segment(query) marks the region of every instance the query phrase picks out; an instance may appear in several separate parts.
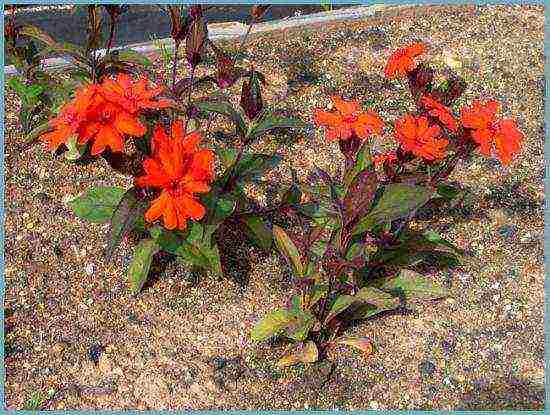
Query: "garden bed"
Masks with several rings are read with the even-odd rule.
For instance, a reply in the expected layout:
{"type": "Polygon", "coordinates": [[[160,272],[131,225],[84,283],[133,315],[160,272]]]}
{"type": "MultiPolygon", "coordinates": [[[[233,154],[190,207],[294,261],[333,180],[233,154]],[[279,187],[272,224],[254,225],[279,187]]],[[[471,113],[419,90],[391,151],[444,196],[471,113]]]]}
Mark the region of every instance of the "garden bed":
{"type": "MultiPolygon", "coordinates": [[[[457,169],[451,177],[474,192],[464,205],[442,216],[426,211],[418,218],[418,227],[427,224],[457,245],[474,254],[462,267],[448,272],[433,272],[433,278],[449,286],[453,296],[445,301],[415,305],[414,312],[383,315],[353,327],[350,332],[373,339],[377,353],[366,358],[344,348],[321,363],[281,370],[274,366],[283,348],[277,344],[255,344],[248,339],[252,325],[268,311],[281,305],[291,286],[286,264],[276,253],[266,255],[242,242],[238,233],[222,251],[232,270],[226,278],[191,280],[185,267],[172,265],[158,274],[137,297],[131,296],[123,270],[131,257],[130,245],[123,245],[110,266],[102,260],[107,228],[76,219],[66,204],[68,198],[96,184],[130,186],[129,178],[114,174],[102,160],[82,167],[48,155],[40,145],[21,152],[21,135],[17,122],[18,102],[13,96],[6,96],[5,161],[6,401],[11,408],[80,409],[543,409],[544,395],[544,284],[543,253],[544,99],[543,8],[539,6],[440,6],[385,11],[365,20],[311,26],[251,36],[246,54],[267,78],[265,100],[309,122],[313,108],[324,107],[333,92],[372,104],[382,117],[391,121],[410,108],[402,89],[383,79],[383,69],[390,52],[414,39],[428,44],[428,55],[439,56],[469,83],[465,94],[460,98],[459,106],[478,98],[495,98],[504,104],[503,114],[515,117],[527,137],[522,152],[509,170],[481,157],[457,169]]],[[[318,132],[291,134],[281,148],[285,160],[267,179],[276,184],[290,182],[289,166],[294,167],[302,179],[317,165],[333,173],[340,156],[334,143],[324,141],[318,132]]],[[[213,126],[210,141],[223,139],[229,127],[221,122],[213,126]]],[[[280,142],[266,140],[263,150],[273,150],[280,142]]],[[[168,71],[158,58],[156,71],[168,71]]],[[[260,201],[267,203],[270,194],[259,194],[260,201]]]]}

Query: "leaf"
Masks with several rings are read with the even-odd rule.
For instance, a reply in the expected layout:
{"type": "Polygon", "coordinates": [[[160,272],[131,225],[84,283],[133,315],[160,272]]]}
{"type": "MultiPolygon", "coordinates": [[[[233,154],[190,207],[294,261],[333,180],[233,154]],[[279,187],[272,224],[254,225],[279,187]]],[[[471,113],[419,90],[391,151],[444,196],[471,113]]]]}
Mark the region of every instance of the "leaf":
{"type": "Polygon", "coordinates": [[[285,193],[282,198],[282,204],[293,205],[299,204],[302,198],[302,193],[299,186],[299,183],[296,172],[295,170],[291,168],[292,182],[291,186],[289,188],[285,193]]]}
{"type": "Polygon", "coordinates": [[[370,144],[366,141],[359,150],[357,154],[356,161],[352,168],[347,171],[344,178],[344,183],[346,187],[349,187],[357,175],[361,172],[367,169],[371,169],[373,163],[372,158],[370,151],[370,144]]]}
{"type": "Polygon", "coordinates": [[[69,204],[75,214],[80,218],[88,220],[92,222],[101,223],[108,221],[112,216],[115,209],[124,195],[125,191],[124,189],[116,187],[96,187],[85,192],[78,197],[72,200],[69,204]]]}
{"type": "Polygon", "coordinates": [[[252,241],[262,249],[266,251],[270,251],[273,243],[273,235],[271,230],[263,219],[257,216],[253,215],[248,215],[240,219],[245,225],[245,229],[247,234],[252,240],[252,241]]]}
{"type": "Polygon", "coordinates": [[[130,188],[123,196],[113,213],[111,220],[109,236],[109,241],[106,253],[107,260],[109,260],[117,246],[119,245],[121,240],[133,230],[139,218],[144,216],[143,215],[148,208],[149,202],[148,200],[140,199],[135,188],[130,188]]]}
{"type": "Polygon", "coordinates": [[[381,289],[403,297],[407,300],[435,300],[449,296],[448,290],[444,288],[437,283],[412,270],[403,269],[395,278],[374,280],[373,285],[381,289]]]}
{"type": "Polygon", "coordinates": [[[318,359],[319,355],[317,347],[313,341],[308,341],[304,343],[300,342],[292,346],[292,348],[278,361],[277,366],[281,368],[291,366],[298,363],[315,363],[318,359]]]}
{"type": "Polygon", "coordinates": [[[285,335],[290,338],[296,341],[302,341],[306,339],[311,329],[314,325],[316,320],[310,312],[302,310],[301,308],[297,308],[295,304],[293,304],[293,308],[291,310],[291,315],[289,320],[285,328],[285,335]]]}
{"type": "Polygon", "coordinates": [[[203,246],[201,250],[207,259],[209,263],[209,268],[216,276],[221,277],[223,276],[223,272],[221,264],[221,259],[220,257],[218,245],[214,244],[212,248],[207,248],[203,246]]]}
{"type": "Polygon", "coordinates": [[[135,250],[133,259],[128,269],[128,274],[132,291],[136,295],[142,288],[147,278],[154,254],[158,253],[159,247],[156,241],[151,239],[143,239],[138,245],[135,250]]]}
{"type": "Polygon", "coordinates": [[[73,135],[67,142],[66,144],[68,151],[64,154],[65,159],[71,161],[75,161],[81,158],[84,153],[86,149],[86,145],[79,145],[77,140],[77,136],[73,135]]]}
{"type": "Polygon", "coordinates": [[[333,303],[329,312],[329,313],[325,319],[325,324],[329,322],[333,318],[345,310],[351,305],[352,305],[355,300],[354,296],[348,295],[339,295],[333,303]]]}
{"type": "Polygon", "coordinates": [[[282,128],[303,128],[308,125],[299,119],[282,117],[264,112],[262,116],[250,127],[246,135],[247,141],[251,141],[275,129],[282,128]]]}
{"type": "Polygon", "coordinates": [[[357,349],[364,353],[367,356],[374,354],[374,347],[372,341],[364,337],[342,337],[344,338],[339,338],[334,341],[336,344],[340,344],[349,346],[357,349]]]}
{"type": "Polygon", "coordinates": [[[229,102],[219,101],[201,101],[193,103],[200,111],[208,113],[213,112],[230,118],[235,126],[237,135],[242,138],[244,138],[246,133],[246,126],[245,122],[243,118],[233,107],[229,102]]]}
{"type": "Polygon", "coordinates": [[[32,25],[26,24],[19,27],[19,35],[26,36],[39,41],[58,53],[69,55],[81,62],[87,64],[91,63],[85,55],[85,51],[80,47],[66,42],[64,43],[58,43],[49,35],[40,29],[32,25]]]}
{"type": "Polygon", "coordinates": [[[366,319],[382,312],[395,309],[400,306],[400,299],[389,294],[388,293],[374,287],[365,287],[355,294],[355,299],[359,302],[351,314],[351,319],[355,320],[362,319],[366,319]]]}
{"type": "Polygon", "coordinates": [[[264,107],[262,98],[260,81],[255,71],[251,71],[248,78],[242,83],[241,97],[240,104],[246,115],[251,120],[255,119],[260,114],[264,107]]]}
{"type": "Polygon", "coordinates": [[[126,49],[118,50],[112,53],[116,54],[117,59],[121,61],[134,63],[141,65],[145,67],[149,67],[152,65],[152,61],[144,54],[129,48],[126,49]]]}
{"type": "Polygon", "coordinates": [[[193,67],[197,66],[201,61],[202,54],[205,43],[208,37],[208,30],[204,19],[202,16],[192,21],[187,33],[186,40],[186,53],[189,64],[193,67]]]}
{"type": "Polygon", "coordinates": [[[204,204],[208,209],[207,217],[205,221],[206,225],[205,224],[204,241],[209,244],[211,237],[222,222],[232,214],[236,206],[236,201],[230,198],[225,197],[221,197],[214,192],[209,192],[203,199],[204,204]]]}
{"type": "Polygon", "coordinates": [[[205,269],[210,269],[210,261],[206,255],[202,252],[200,248],[186,241],[182,241],[180,245],[174,252],[174,253],[179,259],[205,269]]]}
{"type": "Polygon", "coordinates": [[[308,304],[309,308],[313,307],[319,300],[326,297],[328,293],[329,289],[327,284],[315,284],[311,289],[309,293],[308,294],[309,300],[308,304]]]}
{"type": "Polygon", "coordinates": [[[229,168],[235,161],[237,157],[237,150],[232,148],[222,148],[218,147],[216,150],[216,153],[225,168],[229,168]]]}
{"type": "Polygon", "coordinates": [[[285,257],[291,266],[295,274],[300,277],[304,275],[304,267],[301,261],[301,256],[296,246],[292,241],[285,231],[277,225],[273,225],[273,234],[275,241],[276,245],[280,251],[285,257]]]}
{"type": "Polygon", "coordinates": [[[426,230],[423,235],[424,238],[431,243],[449,248],[450,250],[459,255],[464,255],[465,252],[447,240],[443,238],[436,232],[432,230],[426,230]]]}
{"type": "Polygon", "coordinates": [[[276,166],[281,161],[282,157],[278,154],[245,154],[241,159],[235,168],[233,174],[239,182],[243,182],[246,180],[252,180],[263,174],[268,170],[276,166]]]}
{"type": "Polygon", "coordinates": [[[88,5],[88,16],[87,39],[87,50],[95,50],[100,48],[102,40],[102,35],[101,31],[102,19],[100,7],[96,5],[88,5]]]}
{"type": "Polygon", "coordinates": [[[363,216],[370,208],[378,187],[378,178],[376,172],[367,170],[364,170],[356,176],[351,185],[344,200],[344,206],[346,218],[346,224],[352,222],[357,218],[363,216]]]}
{"type": "Polygon", "coordinates": [[[360,234],[370,229],[377,224],[386,223],[403,218],[411,214],[430,200],[434,192],[428,188],[400,183],[386,185],[384,192],[373,210],[360,220],[353,230],[353,235],[360,234]]]}
{"type": "Polygon", "coordinates": [[[257,341],[263,341],[269,339],[269,338],[282,332],[292,317],[291,311],[279,309],[272,312],[267,315],[255,325],[251,333],[252,340],[257,341]]]}

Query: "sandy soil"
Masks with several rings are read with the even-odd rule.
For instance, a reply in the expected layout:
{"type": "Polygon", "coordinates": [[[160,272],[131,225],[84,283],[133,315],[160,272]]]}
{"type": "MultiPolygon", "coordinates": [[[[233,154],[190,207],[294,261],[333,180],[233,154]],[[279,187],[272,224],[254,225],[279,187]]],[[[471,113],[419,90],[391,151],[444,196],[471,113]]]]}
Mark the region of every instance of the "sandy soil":
{"type": "MultiPolygon", "coordinates": [[[[137,298],[130,296],[123,270],[131,256],[131,246],[123,245],[110,266],[101,259],[108,229],[76,219],[66,205],[67,197],[99,184],[129,186],[129,179],[111,171],[102,160],[82,167],[48,155],[39,145],[21,153],[16,98],[6,96],[6,162],[5,225],[6,399],[10,408],[82,409],[542,409],[544,400],[543,273],[543,183],[544,101],[543,8],[539,6],[421,7],[380,13],[367,20],[254,36],[247,53],[270,82],[265,100],[309,121],[313,107],[324,106],[333,91],[373,104],[387,120],[395,119],[410,106],[400,85],[386,82],[380,75],[391,51],[416,38],[428,43],[433,58],[444,56],[470,84],[458,107],[477,98],[492,97],[502,102],[505,116],[514,116],[527,137],[523,153],[509,170],[481,157],[457,169],[453,178],[473,191],[467,203],[447,215],[424,215],[420,220],[475,255],[460,268],[433,276],[451,286],[452,298],[438,303],[417,304],[413,313],[388,315],[358,325],[349,332],[373,338],[378,352],[368,359],[343,349],[320,364],[278,370],[274,365],[282,349],[278,344],[254,344],[247,338],[252,325],[267,311],[282,304],[290,285],[289,272],[277,254],[267,255],[234,239],[223,249],[231,270],[227,279],[190,281],[186,267],[172,265],[158,275],[137,298]]],[[[290,164],[303,176],[316,164],[334,171],[340,158],[334,144],[324,142],[317,131],[285,137],[285,162],[269,176],[270,181],[288,182],[290,164]]],[[[271,150],[279,144],[274,136],[259,146],[271,150]]],[[[218,128],[230,131],[221,124],[212,130],[210,141],[219,140],[218,128]]],[[[257,194],[265,204],[266,194],[257,194]]]]}

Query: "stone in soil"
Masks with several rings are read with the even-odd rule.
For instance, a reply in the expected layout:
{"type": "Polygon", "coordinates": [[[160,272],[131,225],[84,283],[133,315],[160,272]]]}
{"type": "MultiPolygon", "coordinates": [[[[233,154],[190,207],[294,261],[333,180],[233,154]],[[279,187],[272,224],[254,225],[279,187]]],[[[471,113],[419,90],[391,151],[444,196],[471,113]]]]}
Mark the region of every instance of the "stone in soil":
{"type": "Polygon", "coordinates": [[[94,344],[89,348],[88,353],[88,357],[91,361],[97,365],[99,362],[100,357],[104,350],[103,346],[99,344],[94,344]]]}
{"type": "Polygon", "coordinates": [[[428,360],[424,360],[419,366],[419,371],[422,376],[426,377],[430,377],[435,373],[436,369],[436,367],[434,363],[428,360]]]}

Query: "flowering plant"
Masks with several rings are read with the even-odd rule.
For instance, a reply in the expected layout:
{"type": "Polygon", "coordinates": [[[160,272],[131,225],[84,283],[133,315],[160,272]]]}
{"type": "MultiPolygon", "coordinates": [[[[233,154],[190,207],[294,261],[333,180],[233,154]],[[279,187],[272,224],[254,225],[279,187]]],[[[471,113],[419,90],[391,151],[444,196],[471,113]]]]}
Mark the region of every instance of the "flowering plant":
{"type": "Polygon", "coordinates": [[[500,105],[496,101],[476,102],[462,108],[458,117],[452,110],[452,105],[465,89],[465,83],[458,77],[451,77],[439,85],[434,86],[435,72],[427,63],[418,64],[416,60],[426,51],[425,45],[416,43],[397,51],[390,57],[384,75],[390,79],[407,78],[411,95],[416,104],[416,112],[405,115],[393,123],[393,150],[374,154],[372,136],[383,134],[386,123],[372,110],[363,110],[358,102],[347,101],[337,96],[332,97],[333,111],[317,109],[314,115],[315,124],[325,129],[327,140],[337,141],[345,160],[343,174],[333,177],[319,167],[305,184],[294,184],[300,190],[296,199],[308,202],[294,204],[289,211],[302,226],[296,231],[286,231],[275,225],[273,230],[276,246],[289,263],[296,282],[296,293],[290,297],[286,306],[268,314],[256,324],[251,335],[254,340],[261,341],[278,335],[291,342],[280,362],[280,366],[314,362],[326,355],[328,350],[338,345],[354,347],[368,354],[373,353],[373,344],[369,338],[346,336],[345,329],[354,321],[366,319],[386,311],[402,308],[415,300],[435,300],[447,296],[446,289],[422,274],[422,265],[426,263],[447,266],[454,264],[464,256],[464,252],[432,230],[420,231],[414,223],[415,212],[433,200],[451,201],[461,193],[446,181],[459,161],[472,156],[476,151],[486,156],[495,156],[506,166],[519,151],[523,136],[513,120],[496,118],[500,105]]]}
{"type": "MultiPolygon", "coordinates": [[[[218,276],[223,274],[215,231],[234,214],[253,240],[266,250],[271,248],[272,238],[266,223],[249,208],[250,202],[242,188],[275,165],[280,155],[251,153],[249,145],[263,136],[280,128],[299,128],[304,124],[298,120],[279,116],[275,111],[264,108],[262,93],[265,77],[254,68],[246,70],[237,65],[237,54],[232,56],[208,39],[208,30],[202,6],[183,7],[170,5],[163,8],[170,15],[174,48],[171,80],[156,77],[150,69],[151,59],[131,49],[113,49],[115,29],[124,7],[89,5],[88,10],[87,48],[57,42],[38,28],[28,25],[17,25],[12,14],[6,29],[8,51],[20,72],[17,82],[32,89],[46,78],[57,87],[74,89],[74,97],[70,90],[56,109],[45,102],[31,107],[28,142],[41,141],[48,150],[63,153],[70,160],[103,157],[115,169],[134,178],[132,188],[93,187],[69,203],[77,216],[97,223],[110,222],[110,229],[106,257],[110,258],[122,239],[134,232],[139,240],[128,273],[133,293],[139,292],[146,281],[154,256],[161,252],[167,253],[199,270],[209,271],[218,276]],[[73,82],[68,84],[40,70],[37,58],[30,62],[20,59],[22,53],[20,42],[34,45],[35,41],[47,46],[37,57],[52,51],[72,56],[74,65],[68,72],[73,82]],[[235,127],[236,148],[217,146],[214,151],[203,147],[208,131],[211,120],[215,114],[226,116],[235,127]],[[225,90],[236,83],[243,78],[239,110],[229,101],[196,96],[197,86],[207,84],[216,89],[225,90]],[[200,78],[194,75],[210,50],[216,59],[216,72],[200,78]],[[102,52],[102,23],[105,12],[110,16],[110,34],[102,52]],[[190,75],[179,80],[177,69],[186,60],[190,75]],[[48,120],[37,126],[30,125],[41,109],[40,119],[48,120]],[[219,175],[215,170],[216,156],[222,161],[223,167],[219,175]],[[185,41],[185,55],[178,53],[185,41]]],[[[267,6],[253,6],[252,11],[253,24],[261,18],[267,6]]],[[[39,94],[49,89],[46,85],[39,84],[39,94]]],[[[15,90],[24,99],[26,89],[15,90]]]]}

